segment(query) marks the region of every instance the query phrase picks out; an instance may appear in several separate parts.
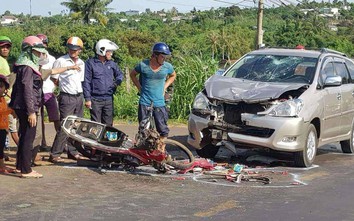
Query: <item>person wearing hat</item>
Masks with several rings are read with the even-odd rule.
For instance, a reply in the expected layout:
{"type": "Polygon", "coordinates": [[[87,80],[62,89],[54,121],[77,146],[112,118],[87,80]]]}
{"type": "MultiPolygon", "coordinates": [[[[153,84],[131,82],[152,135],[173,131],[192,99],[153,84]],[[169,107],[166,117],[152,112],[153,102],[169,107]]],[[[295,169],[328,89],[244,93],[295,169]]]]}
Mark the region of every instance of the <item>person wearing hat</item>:
{"type": "Polygon", "coordinates": [[[22,177],[27,178],[38,178],[43,177],[43,175],[31,169],[33,150],[33,143],[36,135],[37,117],[38,112],[41,105],[42,97],[42,82],[41,73],[39,70],[39,60],[46,55],[47,51],[43,45],[42,40],[35,36],[27,36],[22,42],[21,53],[14,65],[14,71],[16,74],[16,79],[13,88],[9,105],[15,112],[18,117],[19,123],[19,132],[20,136],[17,154],[16,155],[16,169],[20,172],[22,177]]]}
{"type": "Polygon", "coordinates": [[[7,130],[9,126],[9,120],[8,115],[10,114],[14,114],[12,109],[9,108],[5,99],[5,97],[9,88],[9,84],[8,80],[6,76],[2,74],[0,74],[0,173],[10,173],[14,172],[14,170],[10,168],[6,167],[4,160],[5,157],[4,152],[5,144],[6,142],[7,130]]]}
{"type": "MultiPolygon", "coordinates": [[[[9,65],[7,61],[11,50],[12,44],[12,42],[10,38],[6,36],[0,36],[0,73],[9,78],[10,78],[10,87],[8,91],[9,95],[11,94],[11,90],[13,82],[15,78],[15,75],[11,73],[9,65]]],[[[17,120],[11,115],[9,115],[9,130],[12,138],[15,144],[18,145],[19,140],[17,126],[17,120]]],[[[7,101],[9,102],[10,98],[8,96],[7,101]]]]}
{"type": "Polygon", "coordinates": [[[12,43],[10,38],[6,36],[0,36],[0,73],[1,73],[6,76],[10,74],[10,67],[9,67],[7,59],[8,59],[11,49],[12,43]]]}
{"type": "MultiPolygon", "coordinates": [[[[67,41],[68,54],[61,57],[56,60],[52,68],[69,67],[73,65],[77,65],[81,68],[74,70],[69,69],[59,75],[52,76],[53,81],[59,86],[59,91],[58,100],[60,116],[60,122],[69,115],[75,115],[79,117],[83,117],[83,93],[82,82],[84,81],[85,65],[83,61],[79,57],[80,54],[83,48],[83,41],[78,37],[70,37],[67,41]]],[[[63,162],[63,159],[60,157],[64,150],[64,147],[67,147],[68,158],[76,160],[81,158],[81,156],[77,151],[67,140],[67,136],[64,131],[60,128],[54,140],[51,151],[49,161],[55,163],[63,162]]]]}

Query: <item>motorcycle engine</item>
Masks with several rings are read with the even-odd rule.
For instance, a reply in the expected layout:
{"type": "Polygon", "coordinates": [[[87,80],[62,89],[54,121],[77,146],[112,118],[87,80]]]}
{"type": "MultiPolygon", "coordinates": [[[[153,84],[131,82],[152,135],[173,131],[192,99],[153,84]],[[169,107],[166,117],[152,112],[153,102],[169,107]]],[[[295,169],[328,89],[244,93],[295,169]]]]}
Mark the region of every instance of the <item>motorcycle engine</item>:
{"type": "Polygon", "coordinates": [[[160,141],[160,137],[159,133],[155,130],[150,129],[140,130],[139,132],[136,136],[136,148],[144,149],[148,150],[152,150],[157,149],[158,145],[160,141]]]}

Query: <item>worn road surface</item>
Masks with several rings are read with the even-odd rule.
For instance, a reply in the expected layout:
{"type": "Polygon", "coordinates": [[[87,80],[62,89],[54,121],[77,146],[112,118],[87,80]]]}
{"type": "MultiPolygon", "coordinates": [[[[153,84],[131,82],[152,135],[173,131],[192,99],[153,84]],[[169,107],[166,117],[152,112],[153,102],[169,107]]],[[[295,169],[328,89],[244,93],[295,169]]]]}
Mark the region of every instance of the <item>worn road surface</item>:
{"type": "MultiPolygon", "coordinates": [[[[247,161],[242,161],[245,165],[249,164],[250,173],[263,174],[271,179],[271,183],[266,185],[259,182],[245,181],[238,183],[228,181],[224,177],[212,176],[195,173],[166,175],[158,174],[151,168],[138,168],[135,173],[130,173],[119,170],[111,170],[104,174],[95,168],[79,167],[72,161],[68,160],[60,165],[54,165],[44,161],[38,163],[43,165],[34,168],[45,176],[40,179],[26,179],[8,175],[0,175],[0,220],[31,220],[35,221],[48,220],[192,220],[252,220],[290,221],[295,220],[328,221],[341,220],[345,221],[354,220],[353,200],[354,196],[354,156],[341,153],[336,144],[326,146],[319,151],[313,168],[305,169],[294,168],[288,155],[270,155],[264,152],[246,151],[239,153],[249,156],[247,161]]],[[[216,161],[220,163],[241,163],[238,159],[225,149],[220,149],[216,161]]],[[[170,137],[185,142],[187,135],[187,126],[172,126],[170,137]]],[[[115,125],[133,138],[137,125],[115,125]]],[[[51,145],[55,133],[52,125],[48,125],[46,137],[51,145]]],[[[45,157],[48,153],[40,153],[45,157]]],[[[13,156],[13,151],[8,154],[13,156]]]]}

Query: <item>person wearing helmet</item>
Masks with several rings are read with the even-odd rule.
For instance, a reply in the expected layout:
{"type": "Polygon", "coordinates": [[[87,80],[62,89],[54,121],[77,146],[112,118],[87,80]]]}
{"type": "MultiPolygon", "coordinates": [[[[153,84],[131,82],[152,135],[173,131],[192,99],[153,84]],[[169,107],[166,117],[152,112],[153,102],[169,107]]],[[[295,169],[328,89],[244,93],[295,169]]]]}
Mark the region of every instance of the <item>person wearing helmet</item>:
{"type": "MultiPolygon", "coordinates": [[[[9,65],[7,61],[11,50],[12,44],[12,42],[10,38],[6,36],[0,36],[0,73],[2,73],[6,76],[11,79],[10,88],[8,91],[9,95],[11,94],[11,90],[13,82],[15,78],[15,74],[11,74],[9,65]]],[[[9,131],[13,140],[16,145],[18,145],[19,139],[17,127],[17,120],[11,115],[9,115],[9,123],[10,121],[9,131]]],[[[7,98],[8,103],[10,99],[11,98],[7,98]]]]}
{"type": "MultiPolygon", "coordinates": [[[[166,61],[167,56],[171,56],[171,52],[167,44],[162,42],[159,42],[153,45],[151,59],[146,59],[141,62],[131,71],[130,76],[133,82],[138,89],[140,94],[138,116],[139,123],[147,117],[148,107],[153,103],[154,108],[153,112],[156,128],[160,135],[160,139],[163,141],[168,136],[169,130],[167,123],[168,117],[168,113],[164,97],[165,92],[169,86],[173,83],[176,77],[176,73],[172,65],[166,61]],[[139,80],[137,77],[139,74],[139,80]]],[[[164,145],[159,149],[164,152],[164,145]]]]}
{"type": "Polygon", "coordinates": [[[33,150],[33,144],[36,134],[37,118],[37,114],[41,105],[42,97],[42,83],[41,74],[39,70],[39,60],[46,55],[47,51],[44,46],[41,39],[35,36],[29,36],[23,39],[21,48],[22,52],[14,65],[14,71],[16,74],[16,79],[13,88],[9,105],[15,112],[19,120],[19,132],[20,136],[17,154],[16,170],[21,171],[22,177],[35,177],[37,178],[44,176],[31,169],[33,150]]]}
{"type": "MultiPolygon", "coordinates": [[[[53,76],[54,81],[59,85],[59,93],[58,100],[60,116],[60,121],[69,115],[75,115],[79,117],[83,117],[83,95],[82,82],[84,81],[85,65],[83,61],[79,57],[80,54],[83,48],[83,41],[78,37],[70,37],[67,41],[68,54],[62,56],[55,61],[53,68],[68,67],[66,71],[60,74],[53,76]],[[79,66],[79,69],[70,69],[74,65],[79,66]]],[[[57,133],[54,140],[51,151],[49,161],[54,163],[63,162],[63,159],[59,156],[63,153],[65,145],[69,149],[67,150],[68,158],[76,160],[82,158],[81,157],[75,148],[67,140],[67,136],[64,131],[60,128],[57,133]]]]}
{"type": "Polygon", "coordinates": [[[5,158],[4,151],[6,140],[7,134],[7,130],[9,127],[9,120],[8,115],[13,113],[12,109],[9,108],[5,99],[5,97],[10,86],[8,80],[6,76],[2,74],[0,74],[0,173],[10,173],[14,172],[14,170],[8,167],[6,167],[4,160],[5,158]]]}
{"type": "Polygon", "coordinates": [[[123,73],[116,63],[112,59],[113,51],[117,50],[118,46],[113,42],[107,39],[101,39],[96,44],[95,48],[96,56],[87,60],[85,63],[85,79],[83,83],[83,90],[85,102],[85,106],[90,109],[91,120],[113,126],[113,94],[115,93],[116,89],[121,83],[123,79],[123,73]]]}

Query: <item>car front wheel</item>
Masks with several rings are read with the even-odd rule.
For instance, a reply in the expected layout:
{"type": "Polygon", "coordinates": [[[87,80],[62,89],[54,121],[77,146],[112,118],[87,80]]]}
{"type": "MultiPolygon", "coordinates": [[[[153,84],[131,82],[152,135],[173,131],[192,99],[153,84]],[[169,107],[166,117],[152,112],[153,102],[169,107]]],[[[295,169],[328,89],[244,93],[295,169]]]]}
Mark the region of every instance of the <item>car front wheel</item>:
{"type": "Polygon", "coordinates": [[[350,139],[343,141],[340,142],[341,148],[344,154],[345,153],[354,153],[354,143],[353,145],[354,139],[353,141],[354,133],[354,123],[352,126],[350,139]]]}
{"type": "Polygon", "coordinates": [[[297,152],[294,153],[294,160],[295,166],[300,167],[310,167],[314,161],[316,154],[318,144],[317,133],[316,129],[314,125],[310,124],[307,131],[307,136],[305,145],[304,150],[297,152]]]}
{"type": "Polygon", "coordinates": [[[211,144],[209,144],[205,146],[201,149],[196,149],[197,154],[201,157],[206,158],[214,158],[217,153],[219,149],[220,148],[211,144]]]}

